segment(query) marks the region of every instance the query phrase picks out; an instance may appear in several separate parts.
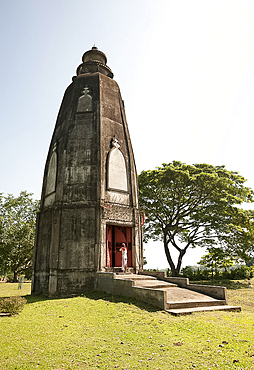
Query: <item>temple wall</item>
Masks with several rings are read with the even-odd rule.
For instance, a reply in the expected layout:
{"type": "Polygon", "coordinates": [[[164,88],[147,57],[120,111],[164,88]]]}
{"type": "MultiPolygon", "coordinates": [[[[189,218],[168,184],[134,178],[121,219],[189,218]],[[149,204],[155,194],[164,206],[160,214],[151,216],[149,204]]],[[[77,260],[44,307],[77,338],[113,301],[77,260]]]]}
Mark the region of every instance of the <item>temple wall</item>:
{"type": "Polygon", "coordinates": [[[137,206],[137,186],[134,160],[127,125],[123,111],[123,105],[118,85],[113,79],[98,72],[81,74],[73,78],[73,82],[66,90],[59,112],[51,142],[46,163],[42,190],[41,207],[38,217],[37,228],[37,236],[34,254],[33,293],[42,293],[48,295],[67,295],[79,293],[88,289],[94,289],[95,279],[94,274],[105,269],[106,259],[106,225],[111,224],[132,227],[132,233],[133,255],[138,256],[132,259],[136,270],[139,266],[141,246],[139,212],[137,206]]]}

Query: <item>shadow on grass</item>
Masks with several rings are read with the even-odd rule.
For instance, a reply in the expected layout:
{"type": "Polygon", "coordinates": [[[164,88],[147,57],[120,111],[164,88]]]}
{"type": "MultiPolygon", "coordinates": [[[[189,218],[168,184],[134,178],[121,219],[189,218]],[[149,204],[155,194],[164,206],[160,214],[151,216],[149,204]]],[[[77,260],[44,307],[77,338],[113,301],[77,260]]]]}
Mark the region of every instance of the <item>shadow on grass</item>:
{"type": "Polygon", "coordinates": [[[139,308],[143,310],[145,310],[149,312],[155,312],[160,311],[162,310],[158,307],[153,306],[148,303],[141,301],[138,300],[134,298],[123,296],[108,294],[104,292],[98,291],[89,291],[78,295],[74,295],[70,297],[49,297],[41,295],[24,295],[23,297],[27,300],[27,304],[29,304],[46,301],[52,300],[71,299],[77,297],[82,297],[87,298],[93,300],[102,300],[107,302],[120,303],[125,303],[130,305],[134,305],[139,308]]]}
{"type": "Polygon", "coordinates": [[[236,280],[220,279],[216,280],[196,281],[192,281],[189,283],[194,284],[206,285],[223,286],[227,288],[227,289],[234,290],[241,289],[245,289],[249,287],[249,281],[247,280],[240,280],[242,281],[236,280]]]}

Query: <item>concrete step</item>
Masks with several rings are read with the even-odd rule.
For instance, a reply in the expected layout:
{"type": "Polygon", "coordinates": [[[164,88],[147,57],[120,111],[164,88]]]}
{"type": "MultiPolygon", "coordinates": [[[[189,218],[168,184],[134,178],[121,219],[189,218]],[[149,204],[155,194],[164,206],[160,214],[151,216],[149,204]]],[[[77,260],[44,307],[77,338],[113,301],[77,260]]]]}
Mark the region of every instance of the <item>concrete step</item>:
{"type": "Polygon", "coordinates": [[[115,279],[124,279],[136,281],[157,281],[157,279],[155,277],[146,275],[141,275],[125,273],[118,273],[117,275],[116,273],[115,279]]]}
{"type": "Polygon", "coordinates": [[[197,301],[193,300],[187,301],[171,302],[168,302],[166,303],[167,309],[175,309],[194,308],[203,307],[224,306],[226,305],[226,301],[224,300],[218,300],[214,299],[210,300],[211,299],[204,301],[205,300],[197,301]]]}
{"type": "Polygon", "coordinates": [[[147,288],[156,289],[167,289],[177,287],[177,285],[172,283],[168,283],[163,281],[155,280],[137,280],[139,281],[135,281],[135,286],[147,288]]]}
{"type": "Polygon", "coordinates": [[[130,273],[132,274],[134,273],[134,269],[132,267],[128,267],[126,272],[123,272],[122,267],[107,267],[105,270],[105,272],[113,272],[118,274],[119,273],[124,274],[128,273],[126,274],[130,273]]]}
{"type": "Polygon", "coordinates": [[[176,316],[185,315],[190,314],[195,312],[214,311],[214,310],[219,311],[235,311],[239,312],[241,311],[241,307],[237,306],[221,305],[217,306],[212,306],[206,307],[208,306],[200,307],[185,308],[173,309],[168,309],[165,311],[176,316]]]}

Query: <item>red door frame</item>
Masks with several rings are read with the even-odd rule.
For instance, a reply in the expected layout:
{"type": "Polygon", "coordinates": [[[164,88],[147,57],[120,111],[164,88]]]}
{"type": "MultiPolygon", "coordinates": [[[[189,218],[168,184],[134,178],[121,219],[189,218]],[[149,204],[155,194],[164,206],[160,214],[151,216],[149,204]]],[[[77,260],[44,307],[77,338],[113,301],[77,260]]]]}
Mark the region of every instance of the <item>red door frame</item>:
{"type": "Polygon", "coordinates": [[[132,227],[121,226],[111,225],[107,225],[106,232],[106,267],[122,267],[122,255],[120,250],[122,243],[125,243],[127,247],[127,266],[132,268],[132,227]]]}

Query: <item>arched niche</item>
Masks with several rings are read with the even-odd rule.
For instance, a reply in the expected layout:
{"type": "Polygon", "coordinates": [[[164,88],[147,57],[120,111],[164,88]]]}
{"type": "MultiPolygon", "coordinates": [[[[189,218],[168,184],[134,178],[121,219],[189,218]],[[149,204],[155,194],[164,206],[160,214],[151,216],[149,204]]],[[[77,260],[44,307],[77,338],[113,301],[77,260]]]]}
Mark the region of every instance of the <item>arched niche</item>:
{"type": "Polygon", "coordinates": [[[108,182],[108,189],[111,190],[116,190],[126,192],[128,191],[127,172],[126,164],[125,159],[122,153],[119,148],[120,148],[119,142],[116,138],[112,138],[112,148],[109,153],[108,160],[108,174],[107,178],[108,182]]]}
{"type": "Polygon", "coordinates": [[[46,190],[45,194],[46,196],[54,192],[55,192],[56,188],[57,169],[57,159],[56,146],[54,146],[53,152],[50,159],[47,176],[46,186],[46,190]]]}
{"type": "Polygon", "coordinates": [[[92,111],[92,97],[90,94],[88,87],[85,87],[82,92],[82,95],[80,96],[78,101],[77,112],[87,112],[92,111]]]}

